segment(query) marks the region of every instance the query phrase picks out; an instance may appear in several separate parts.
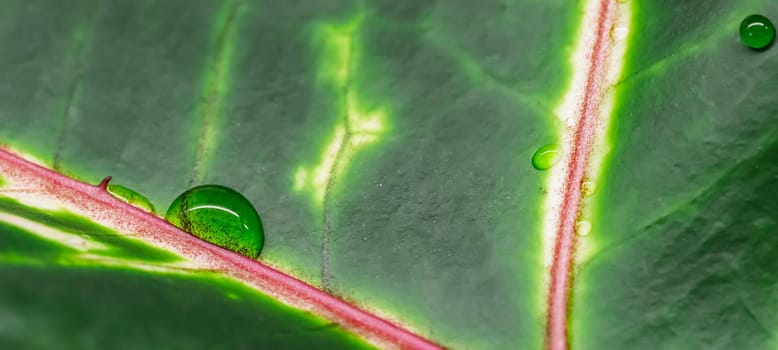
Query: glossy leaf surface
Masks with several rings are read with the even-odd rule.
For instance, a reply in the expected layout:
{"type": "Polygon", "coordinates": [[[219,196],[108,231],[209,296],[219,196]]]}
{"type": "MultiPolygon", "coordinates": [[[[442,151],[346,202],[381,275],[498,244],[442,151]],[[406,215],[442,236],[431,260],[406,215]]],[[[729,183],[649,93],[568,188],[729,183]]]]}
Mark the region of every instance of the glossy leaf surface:
{"type": "MultiPolygon", "coordinates": [[[[177,194],[194,184],[219,183],[237,189],[253,202],[261,216],[266,238],[261,259],[334,294],[377,309],[431,339],[453,348],[540,348],[544,341],[546,271],[542,234],[548,174],[532,168],[532,155],[542,145],[559,144],[564,126],[555,113],[580,62],[570,61],[580,31],[584,2],[552,0],[409,2],[387,1],[262,1],[166,1],[110,2],[7,1],[0,14],[0,76],[13,84],[0,85],[0,141],[34,156],[63,173],[95,183],[107,175],[150,198],[155,207],[164,209],[177,194]]],[[[633,11],[621,81],[614,87],[615,107],[606,139],[610,151],[584,211],[592,225],[577,272],[570,314],[573,348],[647,348],[658,345],[682,348],[772,347],[776,320],[767,311],[775,304],[772,235],[775,230],[776,146],[775,50],[751,51],[738,41],[738,24],[752,12],[778,19],[778,8],[769,1],[629,1],[633,11]]],[[[79,269],[55,275],[102,288],[113,282],[98,269],[79,269]]],[[[168,283],[195,290],[202,299],[223,287],[216,282],[182,280],[168,283]]],[[[163,277],[120,271],[116,272],[142,289],[163,277]]],[[[63,267],[51,266],[28,273],[41,279],[63,267]]],[[[8,298],[10,306],[24,305],[24,300],[8,298]]],[[[64,290],[63,300],[77,292],[64,290]]],[[[69,319],[66,312],[51,319],[69,319]]]]}

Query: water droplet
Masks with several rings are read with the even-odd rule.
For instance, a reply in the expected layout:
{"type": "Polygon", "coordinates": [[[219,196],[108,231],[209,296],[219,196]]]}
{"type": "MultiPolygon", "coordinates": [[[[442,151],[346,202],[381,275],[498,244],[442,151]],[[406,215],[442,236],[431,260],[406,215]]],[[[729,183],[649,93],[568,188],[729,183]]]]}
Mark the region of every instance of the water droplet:
{"type": "Polygon", "coordinates": [[[238,192],[226,187],[218,185],[204,185],[189,189],[175,199],[166,212],[165,219],[172,224],[202,239],[222,247],[239,253],[249,257],[256,258],[262,249],[264,241],[264,233],[260,219],[251,202],[238,192]]]}
{"type": "Polygon", "coordinates": [[[147,198],[140,194],[126,187],[120,185],[108,184],[106,188],[107,192],[111,194],[114,197],[124,202],[136,207],[144,210],[153,214],[155,213],[155,209],[151,202],[147,198]]]}
{"type": "Polygon", "coordinates": [[[622,40],[626,38],[628,33],[628,28],[625,26],[619,26],[615,25],[611,27],[610,34],[611,39],[616,40],[622,40]]]}
{"type": "Polygon", "coordinates": [[[590,222],[586,220],[582,220],[575,223],[575,230],[578,235],[581,236],[586,236],[591,232],[592,226],[590,222]]]}
{"type": "Polygon", "coordinates": [[[750,15],[744,19],[741,23],[739,32],[741,40],[748,47],[759,50],[768,47],[773,42],[776,33],[775,28],[771,21],[765,17],[760,15],[750,15]]]}
{"type": "Polygon", "coordinates": [[[546,170],[550,168],[558,161],[559,157],[559,152],[557,146],[552,144],[548,144],[541,147],[535,152],[532,158],[532,164],[535,169],[540,170],[546,170]]]}
{"type": "Polygon", "coordinates": [[[596,183],[593,181],[589,180],[585,180],[582,184],[582,192],[584,196],[590,196],[595,192],[596,188],[596,183]]]}

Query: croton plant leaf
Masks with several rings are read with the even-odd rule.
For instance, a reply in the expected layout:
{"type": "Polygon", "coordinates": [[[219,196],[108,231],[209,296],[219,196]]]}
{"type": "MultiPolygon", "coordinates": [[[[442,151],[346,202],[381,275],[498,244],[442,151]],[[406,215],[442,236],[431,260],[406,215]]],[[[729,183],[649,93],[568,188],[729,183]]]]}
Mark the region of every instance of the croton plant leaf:
{"type": "Polygon", "coordinates": [[[737,33],[743,18],[756,13],[778,21],[778,3],[773,0],[486,0],[408,1],[386,0],[260,0],[184,1],[9,0],[0,2],[0,286],[0,349],[295,349],[400,348],[506,349],[757,349],[778,347],[778,106],[778,48],[750,49],[737,33]],[[212,183],[232,187],[251,201],[262,218],[266,242],[258,260],[238,255],[182,232],[159,217],[178,194],[193,186],[212,183]],[[106,192],[105,177],[148,198],[156,213],[124,203],[106,192]]]}

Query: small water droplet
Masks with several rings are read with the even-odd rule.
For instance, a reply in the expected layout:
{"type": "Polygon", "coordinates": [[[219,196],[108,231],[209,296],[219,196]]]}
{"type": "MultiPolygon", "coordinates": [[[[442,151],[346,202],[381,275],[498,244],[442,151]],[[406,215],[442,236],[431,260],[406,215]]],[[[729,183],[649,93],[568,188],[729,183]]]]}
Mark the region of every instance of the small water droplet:
{"type": "Polygon", "coordinates": [[[204,185],[192,188],[184,192],[175,199],[166,212],[165,219],[172,224],[193,235],[224,248],[234,251],[249,257],[256,258],[262,249],[264,241],[264,233],[260,219],[251,202],[238,192],[224,186],[216,185],[204,185]]]}
{"type": "Polygon", "coordinates": [[[626,38],[628,34],[628,28],[625,26],[621,26],[615,25],[611,27],[610,34],[611,39],[616,40],[622,40],[626,38]]]}
{"type": "Polygon", "coordinates": [[[585,180],[582,184],[582,192],[584,196],[591,196],[596,190],[596,183],[593,181],[589,180],[585,180]]]}
{"type": "Polygon", "coordinates": [[[108,184],[106,188],[107,192],[111,194],[114,197],[124,202],[153,214],[155,213],[155,209],[151,202],[144,196],[140,194],[135,191],[123,186],[119,185],[112,184],[108,184]]]}
{"type": "Polygon", "coordinates": [[[581,236],[587,236],[591,231],[592,227],[591,223],[587,220],[582,220],[575,223],[575,230],[578,235],[581,236]]]}
{"type": "Polygon", "coordinates": [[[553,144],[548,144],[539,148],[533,155],[532,160],[532,164],[535,169],[540,170],[546,170],[552,167],[559,159],[559,151],[557,146],[553,144]]]}
{"type": "Polygon", "coordinates": [[[741,22],[739,31],[741,40],[748,47],[759,50],[767,48],[774,40],[776,33],[775,28],[771,21],[764,16],[755,14],[747,17],[741,22]]]}

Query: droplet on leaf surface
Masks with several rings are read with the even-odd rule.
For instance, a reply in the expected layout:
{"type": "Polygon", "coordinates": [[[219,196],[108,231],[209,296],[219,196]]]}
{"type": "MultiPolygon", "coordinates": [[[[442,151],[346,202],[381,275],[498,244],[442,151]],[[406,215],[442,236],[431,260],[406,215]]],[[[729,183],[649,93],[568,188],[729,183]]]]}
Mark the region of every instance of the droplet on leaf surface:
{"type": "Polygon", "coordinates": [[[575,223],[575,230],[578,235],[581,236],[586,236],[591,232],[592,226],[590,222],[586,220],[582,220],[575,223]]]}
{"type": "Polygon", "coordinates": [[[596,183],[593,181],[589,180],[585,180],[582,184],[582,192],[584,196],[591,196],[596,190],[596,183]]]}
{"type": "Polygon", "coordinates": [[[151,202],[144,196],[131,189],[120,185],[108,184],[106,190],[114,197],[124,202],[136,207],[144,210],[153,214],[155,213],[155,209],[151,202]]]}
{"type": "Polygon", "coordinates": [[[238,192],[230,188],[219,185],[202,185],[187,190],[175,199],[166,212],[165,219],[172,224],[195,236],[219,246],[239,253],[249,257],[256,258],[262,249],[264,241],[264,233],[259,216],[250,201],[238,192]]]}
{"type": "Polygon", "coordinates": [[[757,50],[766,48],[773,42],[776,33],[775,28],[769,19],[761,15],[750,15],[741,22],[740,29],[740,37],[742,42],[749,47],[757,50]]]}
{"type": "Polygon", "coordinates": [[[622,40],[626,38],[628,34],[628,28],[625,26],[620,26],[614,25],[613,27],[612,25],[610,32],[610,36],[612,40],[622,40]]]}
{"type": "Polygon", "coordinates": [[[535,152],[532,158],[532,164],[535,169],[540,170],[546,170],[550,168],[558,161],[559,155],[559,151],[557,146],[552,144],[548,144],[541,147],[535,152]]]}

